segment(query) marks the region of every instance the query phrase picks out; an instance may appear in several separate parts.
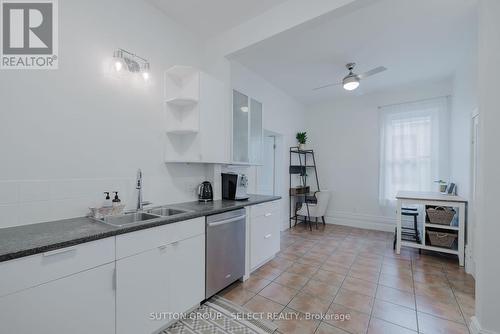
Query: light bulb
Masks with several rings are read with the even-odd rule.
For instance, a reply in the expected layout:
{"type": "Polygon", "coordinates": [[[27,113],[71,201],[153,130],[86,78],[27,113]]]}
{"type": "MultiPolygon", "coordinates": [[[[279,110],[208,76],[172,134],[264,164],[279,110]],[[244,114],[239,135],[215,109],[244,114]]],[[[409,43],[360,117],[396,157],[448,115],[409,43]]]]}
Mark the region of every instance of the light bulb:
{"type": "Polygon", "coordinates": [[[343,88],[346,90],[351,91],[357,89],[359,86],[359,82],[355,81],[351,82],[348,82],[344,84],[343,88]]]}
{"type": "Polygon", "coordinates": [[[244,106],[240,108],[241,111],[247,113],[249,110],[248,106],[244,106]]]}
{"type": "Polygon", "coordinates": [[[150,76],[149,72],[145,71],[147,72],[142,72],[142,76],[145,81],[148,81],[150,77],[150,76]]]}
{"type": "Polygon", "coordinates": [[[114,67],[117,72],[120,72],[121,71],[123,67],[123,63],[119,60],[116,60],[114,64],[114,67]]]}

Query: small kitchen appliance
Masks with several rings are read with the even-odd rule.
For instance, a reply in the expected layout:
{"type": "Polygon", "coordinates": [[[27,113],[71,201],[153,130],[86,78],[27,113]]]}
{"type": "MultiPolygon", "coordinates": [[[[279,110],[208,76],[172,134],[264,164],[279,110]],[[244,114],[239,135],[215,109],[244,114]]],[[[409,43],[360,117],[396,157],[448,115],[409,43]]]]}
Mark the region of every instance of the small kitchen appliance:
{"type": "Polygon", "coordinates": [[[247,200],[249,197],[247,193],[248,181],[248,177],[244,174],[228,173],[222,173],[222,199],[233,200],[247,200]]]}
{"type": "Polygon", "coordinates": [[[199,185],[198,190],[198,200],[201,202],[206,202],[213,201],[213,191],[211,183],[207,181],[204,181],[199,185]]]}

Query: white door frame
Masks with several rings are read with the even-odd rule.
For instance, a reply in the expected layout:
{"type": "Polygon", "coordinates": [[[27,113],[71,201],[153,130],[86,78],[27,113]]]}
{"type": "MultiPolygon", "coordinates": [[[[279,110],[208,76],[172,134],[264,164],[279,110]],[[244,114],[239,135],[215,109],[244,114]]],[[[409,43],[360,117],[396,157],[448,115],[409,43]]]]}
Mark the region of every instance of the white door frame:
{"type": "Polygon", "coordinates": [[[471,130],[471,134],[470,177],[470,200],[468,204],[467,240],[466,251],[466,257],[465,266],[466,272],[475,276],[475,263],[474,259],[475,243],[475,235],[477,220],[476,210],[477,194],[477,167],[479,156],[479,119],[478,109],[477,109],[472,112],[471,130]]]}

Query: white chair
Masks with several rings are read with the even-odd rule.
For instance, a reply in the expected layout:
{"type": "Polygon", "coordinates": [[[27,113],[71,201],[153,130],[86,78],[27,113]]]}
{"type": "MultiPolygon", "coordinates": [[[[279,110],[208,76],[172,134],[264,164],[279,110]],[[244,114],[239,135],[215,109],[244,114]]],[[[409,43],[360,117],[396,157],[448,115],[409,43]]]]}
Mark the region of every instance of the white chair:
{"type": "Polygon", "coordinates": [[[301,208],[296,212],[297,216],[304,216],[306,220],[309,224],[312,231],[312,223],[311,218],[315,218],[316,226],[317,228],[318,218],[322,217],[321,218],[324,225],[325,223],[325,213],[329,202],[330,196],[330,191],[320,191],[313,193],[316,199],[316,203],[303,203],[301,208]]]}

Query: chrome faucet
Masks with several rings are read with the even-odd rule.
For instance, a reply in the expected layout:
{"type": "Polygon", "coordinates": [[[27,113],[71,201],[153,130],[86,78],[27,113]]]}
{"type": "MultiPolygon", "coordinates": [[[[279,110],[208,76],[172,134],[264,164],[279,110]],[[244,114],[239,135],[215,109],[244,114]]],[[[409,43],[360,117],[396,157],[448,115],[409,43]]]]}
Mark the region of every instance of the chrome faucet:
{"type": "Polygon", "coordinates": [[[142,211],[145,205],[149,205],[152,203],[148,201],[143,201],[142,190],[142,170],[138,168],[136,182],[137,197],[137,201],[136,210],[138,211],[142,211]]]}

